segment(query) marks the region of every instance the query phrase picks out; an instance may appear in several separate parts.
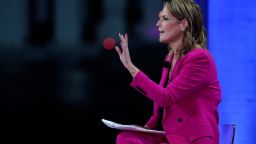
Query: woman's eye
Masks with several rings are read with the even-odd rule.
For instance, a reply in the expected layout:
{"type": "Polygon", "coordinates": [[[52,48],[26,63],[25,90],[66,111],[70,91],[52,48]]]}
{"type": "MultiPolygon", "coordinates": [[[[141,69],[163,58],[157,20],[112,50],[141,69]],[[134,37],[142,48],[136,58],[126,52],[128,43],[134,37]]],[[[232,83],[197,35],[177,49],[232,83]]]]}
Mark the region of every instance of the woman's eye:
{"type": "Polygon", "coordinates": [[[169,21],[169,18],[163,17],[163,20],[167,21],[168,19],[169,21]]]}

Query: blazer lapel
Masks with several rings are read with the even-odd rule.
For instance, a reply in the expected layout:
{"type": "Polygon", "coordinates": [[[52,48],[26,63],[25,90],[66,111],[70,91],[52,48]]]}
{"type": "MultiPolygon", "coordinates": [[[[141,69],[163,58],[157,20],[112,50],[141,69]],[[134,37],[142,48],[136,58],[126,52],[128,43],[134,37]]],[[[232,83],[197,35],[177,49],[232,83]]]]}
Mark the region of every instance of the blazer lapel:
{"type": "Polygon", "coordinates": [[[169,80],[168,79],[168,83],[170,83],[172,81],[176,74],[181,60],[180,58],[179,60],[177,60],[174,66],[169,80]]]}
{"type": "Polygon", "coordinates": [[[168,75],[169,69],[171,65],[171,61],[172,61],[174,55],[172,54],[170,58],[168,60],[168,55],[166,56],[163,66],[162,72],[162,76],[159,84],[164,87],[166,86],[166,83],[168,79],[168,75]]]}

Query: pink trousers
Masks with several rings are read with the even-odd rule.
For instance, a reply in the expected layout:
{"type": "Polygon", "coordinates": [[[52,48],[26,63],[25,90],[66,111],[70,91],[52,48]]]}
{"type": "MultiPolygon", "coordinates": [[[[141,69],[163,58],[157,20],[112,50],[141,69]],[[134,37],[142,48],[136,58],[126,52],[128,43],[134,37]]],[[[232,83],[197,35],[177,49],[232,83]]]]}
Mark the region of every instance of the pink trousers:
{"type": "Polygon", "coordinates": [[[119,133],[116,140],[116,144],[156,144],[167,143],[167,142],[166,138],[162,135],[156,134],[143,133],[130,131],[123,131],[119,133]]]}
{"type": "MultiPolygon", "coordinates": [[[[143,133],[130,131],[123,131],[119,133],[116,139],[116,144],[168,144],[168,142],[166,138],[162,135],[154,134],[143,133]]],[[[194,141],[189,143],[190,144],[215,144],[213,138],[211,137],[202,137],[194,141]]],[[[186,144],[188,144],[187,142],[186,144]]]]}

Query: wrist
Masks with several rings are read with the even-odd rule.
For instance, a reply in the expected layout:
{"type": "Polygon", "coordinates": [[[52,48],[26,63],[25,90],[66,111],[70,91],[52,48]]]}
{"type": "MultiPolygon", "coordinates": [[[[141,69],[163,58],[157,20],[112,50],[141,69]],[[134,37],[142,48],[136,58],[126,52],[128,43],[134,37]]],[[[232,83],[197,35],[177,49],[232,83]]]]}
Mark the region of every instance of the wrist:
{"type": "Polygon", "coordinates": [[[129,66],[128,65],[128,69],[132,76],[134,78],[139,71],[139,69],[132,64],[129,66]]]}

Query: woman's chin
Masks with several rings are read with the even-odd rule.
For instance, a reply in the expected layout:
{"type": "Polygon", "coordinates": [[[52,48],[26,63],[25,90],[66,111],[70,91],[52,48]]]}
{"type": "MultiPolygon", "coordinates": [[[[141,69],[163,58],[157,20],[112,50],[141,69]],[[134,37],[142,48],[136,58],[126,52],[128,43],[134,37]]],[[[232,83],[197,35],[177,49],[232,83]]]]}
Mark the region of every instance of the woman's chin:
{"type": "Polygon", "coordinates": [[[168,42],[160,38],[159,37],[159,42],[162,43],[168,43],[168,42]]]}

